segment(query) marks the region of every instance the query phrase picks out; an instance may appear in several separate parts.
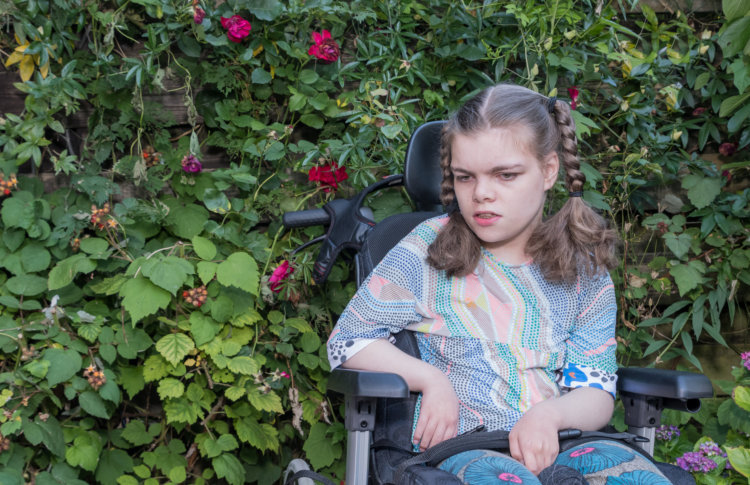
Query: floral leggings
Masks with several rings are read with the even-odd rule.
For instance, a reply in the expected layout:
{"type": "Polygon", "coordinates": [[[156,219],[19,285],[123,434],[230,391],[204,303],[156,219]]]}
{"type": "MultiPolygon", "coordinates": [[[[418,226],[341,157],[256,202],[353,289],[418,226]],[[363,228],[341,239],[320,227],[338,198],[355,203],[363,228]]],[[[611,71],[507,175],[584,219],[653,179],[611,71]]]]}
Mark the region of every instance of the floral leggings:
{"type": "Polygon", "coordinates": [[[480,485],[532,484],[539,485],[570,483],[578,483],[596,485],[670,485],[671,483],[656,467],[650,460],[632,449],[617,442],[602,440],[581,444],[559,454],[553,466],[545,470],[537,477],[510,456],[495,451],[485,450],[476,450],[460,453],[442,462],[438,467],[456,475],[465,484],[480,485]]]}

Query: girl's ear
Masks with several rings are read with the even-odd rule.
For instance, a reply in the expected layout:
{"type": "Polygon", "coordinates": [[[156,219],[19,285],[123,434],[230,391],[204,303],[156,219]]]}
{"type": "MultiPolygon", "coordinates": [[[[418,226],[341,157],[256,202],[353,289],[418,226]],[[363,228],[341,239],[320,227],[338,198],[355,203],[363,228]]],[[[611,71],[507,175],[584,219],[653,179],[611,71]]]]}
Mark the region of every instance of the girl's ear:
{"type": "Polygon", "coordinates": [[[544,191],[551,189],[557,181],[560,165],[559,158],[557,152],[553,151],[545,157],[543,163],[544,191]]]}

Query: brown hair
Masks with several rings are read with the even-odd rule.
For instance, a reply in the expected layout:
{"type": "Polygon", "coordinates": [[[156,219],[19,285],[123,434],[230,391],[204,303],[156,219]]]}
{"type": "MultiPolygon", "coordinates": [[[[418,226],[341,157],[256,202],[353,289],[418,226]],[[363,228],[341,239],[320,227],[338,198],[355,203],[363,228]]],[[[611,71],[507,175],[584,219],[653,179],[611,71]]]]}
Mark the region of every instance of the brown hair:
{"type": "MultiPolygon", "coordinates": [[[[465,276],[476,268],[481,254],[481,242],[466,223],[456,205],[451,160],[451,147],[455,135],[469,135],[493,128],[523,129],[532,136],[526,147],[540,162],[551,152],[556,151],[565,173],[565,185],[570,193],[582,191],[585,180],[578,159],[574,120],[566,103],[553,100],[521,86],[501,84],[484,90],[466,102],[443,127],[440,152],[443,177],[441,188],[441,201],[450,211],[449,221],[428,249],[427,262],[437,269],[446,271],[449,276],[465,276]]],[[[579,197],[570,197],[559,211],[537,226],[528,241],[526,250],[549,281],[573,281],[579,275],[588,276],[603,272],[614,266],[615,231],[607,228],[607,222],[579,197]]]]}

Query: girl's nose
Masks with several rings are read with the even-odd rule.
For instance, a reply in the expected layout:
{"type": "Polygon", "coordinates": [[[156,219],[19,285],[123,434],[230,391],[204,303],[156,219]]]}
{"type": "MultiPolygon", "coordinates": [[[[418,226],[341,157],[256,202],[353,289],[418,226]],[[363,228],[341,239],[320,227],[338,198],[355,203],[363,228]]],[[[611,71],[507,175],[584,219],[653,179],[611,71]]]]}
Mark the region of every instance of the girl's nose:
{"type": "Polygon", "coordinates": [[[492,188],[488,182],[480,178],[475,185],[473,194],[475,202],[481,202],[494,199],[494,192],[492,188]]]}

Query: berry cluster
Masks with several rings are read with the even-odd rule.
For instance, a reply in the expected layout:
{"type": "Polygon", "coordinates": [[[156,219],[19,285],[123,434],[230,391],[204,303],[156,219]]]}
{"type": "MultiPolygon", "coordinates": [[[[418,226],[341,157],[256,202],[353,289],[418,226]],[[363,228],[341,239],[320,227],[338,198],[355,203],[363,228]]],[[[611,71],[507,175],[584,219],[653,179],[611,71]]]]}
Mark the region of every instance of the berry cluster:
{"type": "Polygon", "coordinates": [[[143,149],[142,153],[142,157],[144,161],[148,167],[152,167],[160,163],[161,163],[161,153],[156,151],[153,146],[148,145],[143,149]]]}
{"type": "Polygon", "coordinates": [[[11,192],[11,189],[15,189],[17,186],[17,179],[15,174],[10,175],[10,178],[6,181],[2,173],[0,173],[0,195],[8,196],[11,192]]]}
{"type": "Polygon", "coordinates": [[[95,226],[99,229],[104,229],[106,223],[109,227],[112,227],[114,220],[109,217],[110,209],[109,203],[105,203],[102,208],[97,208],[96,205],[92,205],[91,210],[91,216],[90,220],[91,224],[95,226]]]}
{"type": "Polygon", "coordinates": [[[80,238],[76,237],[76,238],[71,239],[70,243],[71,249],[72,247],[73,252],[78,252],[80,248],[80,244],[81,242],[80,238]]]}
{"type": "Polygon", "coordinates": [[[83,374],[87,379],[89,383],[94,390],[98,390],[100,387],[106,383],[106,378],[102,371],[96,369],[96,367],[92,364],[87,367],[83,374]]]}
{"type": "Polygon", "coordinates": [[[0,453],[9,450],[11,442],[10,439],[0,434],[0,453]]]}
{"type": "Polygon", "coordinates": [[[21,359],[22,361],[26,361],[34,359],[38,354],[36,350],[34,345],[32,345],[28,347],[22,347],[21,351],[22,351],[21,359]]]}
{"type": "Polygon", "coordinates": [[[198,287],[183,291],[183,297],[187,303],[194,305],[196,307],[200,307],[205,303],[207,296],[207,290],[204,284],[198,287]]]}

